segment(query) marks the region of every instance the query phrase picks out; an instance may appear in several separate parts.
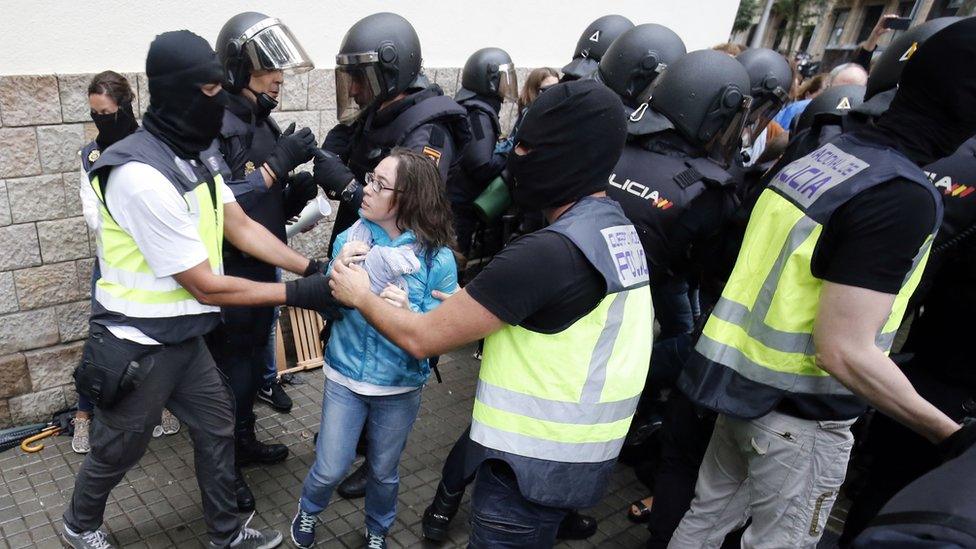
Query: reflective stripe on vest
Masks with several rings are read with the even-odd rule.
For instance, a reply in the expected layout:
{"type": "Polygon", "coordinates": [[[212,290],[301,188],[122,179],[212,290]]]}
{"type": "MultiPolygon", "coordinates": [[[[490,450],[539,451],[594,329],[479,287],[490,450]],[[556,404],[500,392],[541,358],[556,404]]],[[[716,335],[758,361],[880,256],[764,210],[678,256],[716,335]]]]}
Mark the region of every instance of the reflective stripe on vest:
{"type": "MultiPolygon", "coordinates": [[[[101,226],[96,238],[100,276],[95,286],[95,298],[106,310],[135,318],[166,318],[219,312],[219,307],[201,304],[171,276],[159,277],[155,276],[133,238],[117,224],[106,207],[97,175],[92,174],[91,184],[100,202],[101,226]]],[[[219,174],[214,177],[216,203],[212,202],[209,186],[204,182],[182,195],[191,218],[195,221],[199,235],[207,251],[212,273],[221,274],[223,222],[222,178],[219,174]]]]}
{"type": "MultiPolygon", "coordinates": [[[[824,228],[775,190],[768,188],[761,194],[751,218],[735,269],[696,346],[696,351],[711,361],[728,367],[754,382],[788,392],[827,395],[851,395],[850,391],[816,365],[813,332],[823,281],[813,276],[810,262],[824,228]]],[[[931,235],[919,250],[896,298],[888,318],[876,337],[876,345],[887,353],[890,349],[911,295],[919,281],[932,240],[931,235]]]]}
{"type": "Polygon", "coordinates": [[[595,309],[558,334],[543,334],[515,326],[507,326],[486,339],[471,427],[471,439],[487,447],[521,456],[567,463],[594,463],[615,459],[620,451],[645,382],[650,357],[653,316],[649,287],[644,287],[607,295],[595,309]]]}

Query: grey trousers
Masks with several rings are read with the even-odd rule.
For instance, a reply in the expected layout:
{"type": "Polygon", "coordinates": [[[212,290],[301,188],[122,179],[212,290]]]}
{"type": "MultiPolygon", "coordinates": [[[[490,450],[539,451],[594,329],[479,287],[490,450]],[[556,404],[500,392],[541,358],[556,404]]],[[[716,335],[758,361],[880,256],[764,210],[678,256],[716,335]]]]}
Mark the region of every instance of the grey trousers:
{"type": "MultiPolygon", "coordinates": [[[[155,366],[142,385],[109,409],[96,408],[91,429],[91,447],[77,475],[72,499],[63,517],[65,524],[74,532],[96,530],[102,525],[107,496],[143,455],[151,438],[153,427],[158,424],[164,407],[173,412],[189,430],[193,442],[195,470],[202,498],[204,517],[212,541],[219,547],[227,546],[241,527],[234,487],[234,420],[233,397],[200,336],[179,344],[167,346],[153,355],[155,366]]],[[[105,337],[113,337],[106,329],[105,337]]]]}
{"type": "Polygon", "coordinates": [[[719,415],[700,470],[693,502],[671,539],[668,548],[719,548],[727,533],[742,526],[750,516],[753,522],[745,531],[741,543],[744,548],[783,548],[816,547],[844,479],[853,441],[851,426],[854,421],[820,421],[806,420],[775,412],[753,420],[742,420],[723,415],[719,415]]]}

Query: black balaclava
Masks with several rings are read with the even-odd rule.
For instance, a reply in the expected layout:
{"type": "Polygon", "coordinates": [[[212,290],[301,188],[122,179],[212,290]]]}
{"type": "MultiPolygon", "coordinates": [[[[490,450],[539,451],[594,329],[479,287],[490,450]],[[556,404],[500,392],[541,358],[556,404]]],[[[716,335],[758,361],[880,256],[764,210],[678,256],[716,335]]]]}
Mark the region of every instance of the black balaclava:
{"type": "Polygon", "coordinates": [[[187,30],[165,32],[157,36],[150,45],[146,63],[146,72],[151,103],[144,116],[144,127],[172,148],[182,158],[195,158],[202,151],[209,147],[220,131],[226,98],[223,91],[210,98],[200,90],[202,85],[221,82],[225,74],[214,51],[205,39],[187,30]]]}
{"type": "Polygon", "coordinates": [[[612,90],[593,80],[579,80],[555,85],[539,96],[526,113],[517,137],[517,144],[529,149],[528,154],[518,155],[513,151],[508,158],[508,168],[513,180],[513,197],[516,204],[525,211],[541,210],[571,203],[583,197],[606,189],[608,178],[620,157],[627,135],[626,118],[621,100],[612,90]]]}
{"type": "Polygon", "coordinates": [[[901,146],[918,165],[925,165],[952,153],[965,141],[976,134],[976,24],[976,18],[967,18],[941,30],[926,41],[906,64],[900,77],[898,89],[890,106],[878,119],[877,126],[895,137],[901,146]]]}
{"type": "Polygon", "coordinates": [[[115,113],[107,114],[99,114],[92,111],[91,117],[98,130],[98,134],[95,140],[99,147],[103,150],[131,134],[139,127],[133,112],[131,101],[126,101],[121,103],[115,113]]]}

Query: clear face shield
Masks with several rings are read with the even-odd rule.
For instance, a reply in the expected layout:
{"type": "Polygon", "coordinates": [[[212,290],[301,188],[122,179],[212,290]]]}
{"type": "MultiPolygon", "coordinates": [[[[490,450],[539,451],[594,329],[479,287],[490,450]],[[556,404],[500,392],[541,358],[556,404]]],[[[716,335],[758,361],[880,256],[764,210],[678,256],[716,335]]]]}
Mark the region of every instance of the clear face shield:
{"type": "Polygon", "coordinates": [[[311,70],[314,66],[307,54],[287,26],[275,18],[268,18],[248,29],[242,36],[244,43],[243,50],[250,60],[253,68],[263,70],[279,70],[291,73],[301,73],[311,70]]]}
{"type": "Polygon", "coordinates": [[[788,93],[781,87],[777,86],[772,92],[766,94],[760,99],[753,98],[753,104],[746,120],[746,126],[743,131],[743,147],[750,147],[754,143],[756,139],[781,110],[788,100],[788,93]]]}
{"type": "Polygon", "coordinates": [[[516,102],[518,99],[519,87],[515,67],[513,63],[507,63],[498,66],[499,77],[498,86],[498,94],[501,98],[516,102]]]}
{"type": "Polygon", "coordinates": [[[337,109],[337,116],[340,122],[347,125],[352,124],[375,100],[383,95],[384,89],[384,79],[380,68],[378,54],[373,52],[359,54],[337,55],[337,65],[335,70],[337,109]]]}
{"type": "Polygon", "coordinates": [[[753,97],[746,95],[741,98],[728,124],[719,130],[712,139],[706,143],[705,148],[709,158],[727,167],[733,157],[740,152],[743,144],[743,133],[746,128],[753,97]]]}

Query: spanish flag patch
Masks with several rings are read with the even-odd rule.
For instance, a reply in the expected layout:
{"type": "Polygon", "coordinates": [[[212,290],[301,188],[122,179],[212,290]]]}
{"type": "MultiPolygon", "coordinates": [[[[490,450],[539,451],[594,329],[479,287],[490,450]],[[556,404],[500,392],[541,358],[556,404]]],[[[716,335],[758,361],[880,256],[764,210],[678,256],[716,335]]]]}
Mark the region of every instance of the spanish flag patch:
{"type": "Polygon", "coordinates": [[[439,166],[439,162],[443,153],[435,149],[428,146],[425,146],[422,151],[422,154],[426,156],[432,160],[436,166],[439,166]]]}

